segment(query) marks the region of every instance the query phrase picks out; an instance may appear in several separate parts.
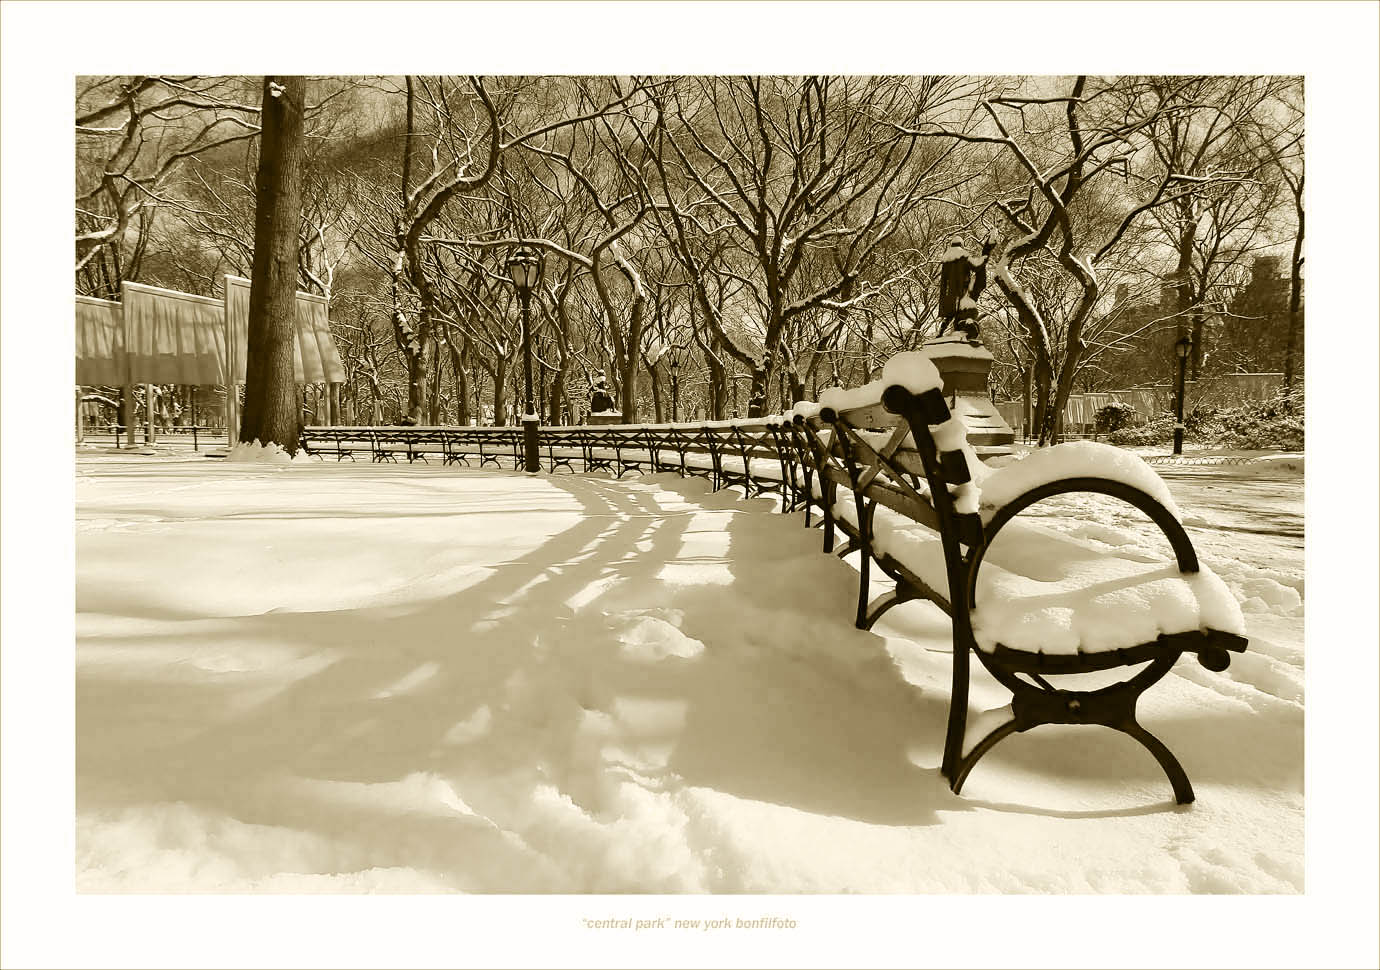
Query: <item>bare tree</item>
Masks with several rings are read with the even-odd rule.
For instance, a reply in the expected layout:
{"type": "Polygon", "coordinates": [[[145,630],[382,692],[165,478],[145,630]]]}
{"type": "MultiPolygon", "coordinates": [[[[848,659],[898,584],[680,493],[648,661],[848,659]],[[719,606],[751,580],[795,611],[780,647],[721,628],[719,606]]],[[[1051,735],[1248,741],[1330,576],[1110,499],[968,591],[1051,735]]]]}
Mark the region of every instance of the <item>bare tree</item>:
{"type": "Polygon", "coordinates": [[[245,399],[239,439],[280,444],[290,455],[298,451],[299,414],[294,377],[296,290],[302,193],[302,165],[306,78],[290,76],[264,78],[262,109],[263,137],[258,166],[254,257],[251,277],[245,399]]]}
{"type": "Polygon", "coordinates": [[[1025,330],[1033,354],[1036,424],[1041,444],[1051,443],[1058,434],[1058,424],[1088,345],[1085,331],[1103,293],[1099,270],[1116,251],[1131,228],[1143,223],[1148,213],[1199,192],[1201,178],[1182,171],[1174,159],[1154,155],[1152,130],[1171,115],[1192,113],[1205,105],[1195,99],[1198,79],[1119,78],[1108,81],[1081,76],[1066,82],[1055,82],[1049,93],[1025,94],[1003,87],[978,99],[966,127],[925,125],[918,134],[995,146],[991,208],[997,210],[1007,231],[1019,233],[998,245],[989,262],[989,272],[1025,330]],[[1018,267],[1038,253],[1046,253],[1078,288],[1079,297],[1067,320],[1057,355],[1050,327],[1036,299],[1022,283],[1018,267]],[[1135,191],[1113,190],[1110,183],[1133,170],[1139,174],[1135,191]],[[1105,218],[1108,204],[1117,207],[1116,218],[1105,218]]]}
{"type": "Polygon", "coordinates": [[[80,270],[106,247],[119,246],[127,229],[150,208],[174,203],[163,191],[169,178],[184,161],[222,145],[257,137],[259,108],[244,101],[252,88],[245,79],[165,76],[78,78],[76,125],[78,157],[76,195],[76,270],[80,270]]]}
{"type": "Polygon", "coordinates": [[[695,293],[707,323],[726,352],[752,370],[749,414],[763,414],[770,379],[780,364],[783,338],[793,320],[819,307],[843,308],[864,299],[859,285],[873,255],[898,230],[907,214],[933,193],[954,187],[941,183],[939,172],[952,148],[923,148],[914,132],[881,120],[890,117],[920,118],[959,96],[963,83],[940,78],[694,78],[655,98],[656,115],[643,140],[658,181],[647,189],[662,216],[661,222],[693,279],[704,279],[702,240],[719,236],[729,241],[720,256],[757,304],[760,354],[736,342],[700,286],[695,293]],[[832,272],[810,281],[802,271],[821,248],[832,254],[832,272]]]}
{"type": "MultiPolygon", "coordinates": [[[[519,347],[517,307],[503,267],[504,249],[525,243],[546,253],[545,283],[533,302],[534,398],[554,421],[596,371],[604,370],[627,418],[666,414],[672,351],[679,362],[682,402],[717,418],[740,406],[757,415],[829,383],[866,381],[891,353],[918,345],[934,328],[936,257],[952,235],[996,242],[982,308],[1003,323],[987,331],[1003,388],[1021,394],[1029,378],[1047,441],[1069,392],[1142,377],[1155,345],[1178,327],[1195,336],[1195,369],[1284,355],[1287,383],[1297,382],[1302,318],[1303,197],[1301,81],[1285,78],[506,77],[501,79],[415,77],[312,80],[303,186],[295,274],[297,289],[349,295],[331,311],[358,413],[467,421],[482,403],[504,421],[519,347]],[[1289,327],[1271,331],[1222,316],[1254,255],[1292,244],[1289,327]],[[1137,293],[1169,280],[1174,298],[1151,319],[1135,311],[1137,293]]],[[[224,272],[252,272],[260,109],[248,78],[146,77],[80,79],[77,92],[78,290],[113,297],[127,278],[211,294],[224,272]]]]}

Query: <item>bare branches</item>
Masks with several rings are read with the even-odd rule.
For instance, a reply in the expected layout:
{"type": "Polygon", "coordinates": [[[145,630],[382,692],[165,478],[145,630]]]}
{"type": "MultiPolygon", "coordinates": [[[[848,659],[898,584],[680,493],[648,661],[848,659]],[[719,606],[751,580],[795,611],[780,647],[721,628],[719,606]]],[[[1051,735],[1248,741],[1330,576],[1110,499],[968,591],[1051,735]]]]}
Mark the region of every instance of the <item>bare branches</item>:
{"type": "MultiPolygon", "coordinates": [[[[517,244],[542,250],[549,275],[532,311],[540,373],[558,395],[566,376],[605,368],[629,415],[648,392],[660,403],[667,347],[684,347],[704,413],[722,413],[739,382],[750,381],[754,407],[765,406],[767,390],[841,367],[856,379],[888,353],[921,341],[935,318],[935,257],[951,236],[995,242],[984,309],[1004,326],[1052,411],[1074,374],[1119,367],[1117,355],[1170,327],[1189,326],[1245,284],[1251,258],[1296,244],[1295,290],[1302,286],[1302,89],[1288,78],[1180,77],[955,78],[951,77],[412,77],[315,79],[298,285],[318,293],[351,292],[350,325],[367,296],[371,340],[388,330],[387,366],[356,363],[360,391],[386,401],[403,378],[409,413],[449,399],[437,376],[443,363],[468,406],[493,391],[496,420],[514,369],[516,313],[502,255],[517,244]],[[1181,295],[1148,326],[1108,292],[1114,284],[1154,293],[1165,279],[1181,295]]],[[[219,274],[248,270],[258,112],[250,79],[166,75],[79,79],[76,104],[78,285],[86,292],[113,293],[130,272],[209,289],[219,274]]]]}
{"type": "Polygon", "coordinates": [[[76,200],[84,225],[75,238],[78,271],[103,248],[120,242],[141,208],[166,204],[160,190],[183,161],[258,135],[258,108],[240,99],[249,87],[240,79],[150,76],[135,78],[106,78],[83,85],[78,97],[76,123],[78,153],[76,200]]]}

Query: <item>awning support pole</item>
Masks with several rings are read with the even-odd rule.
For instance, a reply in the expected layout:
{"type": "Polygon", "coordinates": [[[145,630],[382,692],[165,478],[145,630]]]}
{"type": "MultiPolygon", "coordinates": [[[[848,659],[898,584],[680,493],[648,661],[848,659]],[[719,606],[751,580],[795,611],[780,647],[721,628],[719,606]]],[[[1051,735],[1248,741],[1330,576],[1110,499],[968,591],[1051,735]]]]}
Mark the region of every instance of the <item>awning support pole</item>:
{"type": "Polygon", "coordinates": [[[124,418],[127,447],[132,448],[136,446],[135,438],[136,432],[134,386],[132,382],[126,384],[123,389],[124,418]]]}
{"type": "Polygon", "coordinates": [[[156,402],[154,392],[154,385],[145,383],[144,388],[145,392],[144,396],[146,409],[146,420],[145,445],[153,445],[156,441],[156,433],[155,416],[156,402]]]}

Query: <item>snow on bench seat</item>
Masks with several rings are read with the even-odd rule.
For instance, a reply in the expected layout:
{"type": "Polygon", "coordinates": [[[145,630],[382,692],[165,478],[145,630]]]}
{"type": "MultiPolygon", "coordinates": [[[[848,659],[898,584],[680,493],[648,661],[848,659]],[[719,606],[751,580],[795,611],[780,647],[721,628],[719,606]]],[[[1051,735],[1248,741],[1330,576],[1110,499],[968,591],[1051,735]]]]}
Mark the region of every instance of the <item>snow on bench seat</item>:
{"type": "Polygon", "coordinates": [[[1058,480],[1079,477],[1096,477],[1120,482],[1142,491],[1158,502],[1177,518],[1181,516],[1165,481],[1139,456],[1108,444],[1090,441],[1077,441],[1041,448],[1016,461],[998,468],[989,468],[970,455],[970,465],[981,465],[980,486],[980,504],[984,507],[998,508],[1040,485],[1058,480]]]}
{"type": "MultiPolygon", "coordinates": [[[[780,481],[782,477],[782,471],[780,461],[775,459],[753,458],[748,461],[748,473],[754,478],[780,481]]],[[[733,474],[744,475],[744,462],[742,458],[737,456],[724,455],[720,457],[721,468],[733,474]]]]}
{"type": "MultiPolygon", "coordinates": [[[[1244,636],[1244,620],[1236,600],[1223,581],[1205,566],[1197,574],[1182,574],[1174,563],[1147,563],[1130,560],[1055,531],[1024,523],[1010,524],[979,570],[972,624],[977,647],[989,653],[998,647],[1057,655],[1110,652],[1154,641],[1160,636],[1210,629],[1244,636]]],[[[940,536],[935,532],[879,504],[873,516],[873,548],[894,559],[934,590],[948,597],[948,584],[940,536]]],[[[856,505],[850,493],[835,503],[833,513],[857,529],[856,505]]]]}

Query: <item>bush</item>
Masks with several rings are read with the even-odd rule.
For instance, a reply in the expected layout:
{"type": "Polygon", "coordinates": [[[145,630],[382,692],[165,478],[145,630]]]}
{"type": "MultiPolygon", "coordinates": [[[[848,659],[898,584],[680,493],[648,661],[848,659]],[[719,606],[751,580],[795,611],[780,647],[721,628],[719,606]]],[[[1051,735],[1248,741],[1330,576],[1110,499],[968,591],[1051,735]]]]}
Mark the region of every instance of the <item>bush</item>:
{"type": "MultiPolygon", "coordinates": [[[[1304,447],[1304,414],[1302,389],[1287,395],[1280,393],[1269,399],[1244,403],[1231,407],[1198,406],[1185,416],[1185,441],[1205,446],[1222,448],[1300,450],[1304,447]]],[[[1162,415],[1138,427],[1121,429],[1110,434],[1108,441],[1114,444],[1135,446],[1166,445],[1172,442],[1174,421],[1172,415],[1162,415]]]]}
{"type": "Polygon", "coordinates": [[[1121,402],[1113,402],[1099,409],[1094,416],[1094,429],[1097,434],[1109,434],[1117,431],[1130,424],[1137,413],[1133,405],[1121,402]]]}
{"type": "Polygon", "coordinates": [[[1110,434],[1108,441],[1118,445],[1139,446],[1147,446],[1172,443],[1174,419],[1169,415],[1161,415],[1135,427],[1121,429],[1110,434]]]}

